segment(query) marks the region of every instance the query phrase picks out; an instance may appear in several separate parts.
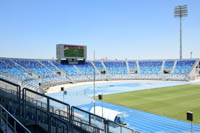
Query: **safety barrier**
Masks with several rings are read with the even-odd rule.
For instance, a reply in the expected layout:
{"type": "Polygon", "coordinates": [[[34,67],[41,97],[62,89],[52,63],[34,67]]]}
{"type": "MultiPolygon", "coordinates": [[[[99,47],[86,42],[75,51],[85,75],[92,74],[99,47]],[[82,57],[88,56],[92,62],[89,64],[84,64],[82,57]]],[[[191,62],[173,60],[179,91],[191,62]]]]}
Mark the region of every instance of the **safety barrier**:
{"type": "MultiPolygon", "coordinates": [[[[40,93],[34,91],[24,87],[22,91],[20,86],[13,84],[12,85],[16,86],[16,90],[12,90],[0,88],[1,94],[3,94],[0,100],[0,104],[1,103],[8,108],[8,110],[17,116],[24,118],[24,119],[41,126],[44,129],[48,132],[54,133],[59,132],[67,133],[76,130],[88,132],[99,133],[112,133],[110,132],[119,133],[125,133],[123,132],[132,133],[137,132],[131,129],[115,123],[107,120],[102,117],[96,115],[81,109],[73,106],[71,108],[70,105],[58,100],[40,93]],[[4,102],[6,98],[10,102],[4,102]]],[[[9,84],[10,82],[0,79],[0,81],[3,81],[9,84]]]]}

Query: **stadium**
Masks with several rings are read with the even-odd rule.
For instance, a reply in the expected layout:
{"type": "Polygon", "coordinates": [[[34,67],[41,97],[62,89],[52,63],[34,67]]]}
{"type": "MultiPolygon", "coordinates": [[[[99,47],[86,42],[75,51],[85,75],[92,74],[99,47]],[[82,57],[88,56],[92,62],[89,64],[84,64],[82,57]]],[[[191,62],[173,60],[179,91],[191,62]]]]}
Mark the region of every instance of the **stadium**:
{"type": "Polygon", "coordinates": [[[199,34],[199,12],[199,2],[194,0],[188,1],[183,0],[179,1],[128,1],[103,0],[99,1],[83,0],[61,1],[35,0],[29,1],[24,0],[8,2],[9,1],[0,2],[0,95],[0,133],[191,133],[200,133],[200,55],[198,42],[200,42],[199,34]],[[188,3],[191,14],[186,21],[183,17],[188,16],[188,6],[184,3],[188,3]],[[182,29],[183,19],[184,21],[184,28],[182,36],[182,29]],[[180,27],[175,23],[178,20],[180,27]],[[175,20],[173,17],[180,18],[175,20]]]}
{"type": "MultiPolygon", "coordinates": [[[[109,119],[101,116],[101,114],[95,114],[90,111],[94,104],[94,101],[92,100],[94,83],[96,83],[96,97],[100,94],[115,94],[119,95],[125,92],[132,92],[154,88],[186,85],[187,84],[195,84],[194,80],[198,80],[200,76],[200,59],[190,59],[158,60],[94,60],[92,61],[88,60],[84,63],[75,59],[68,58],[64,60],[38,59],[6,58],[2,57],[0,58],[1,94],[1,107],[7,111],[1,110],[2,115],[7,112],[11,117],[18,118],[25,126],[18,125],[9,118],[11,124],[17,132],[26,131],[23,127],[27,127],[33,132],[61,132],[131,132],[185,132],[190,132],[190,123],[161,116],[129,108],[127,104],[120,104],[120,100],[126,99],[124,98],[118,100],[114,97],[115,101],[110,100],[109,103],[105,102],[102,108],[109,109],[123,113],[126,126],[109,119]],[[157,123],[152,126],[150,123],[155,123],[157,123]],[[117,106],[118,102],[121,106],[117,106]]],[[[199,125],[194,124],[194,131],[198,132],[200,130],[199,125]]],[[[102,105],[101,101],[96,101],[96,106],[101,107],[102,105]]],[[[105,95],[105,99],[109,99],[110,95],[105,95]]],[[[133,98],[133,102],[138,99],[133,98]]],[[[180,91],[175,95],[179,95],[180,91]]],[[[73,57],[75,54],[73,51],[73,57]]]]}

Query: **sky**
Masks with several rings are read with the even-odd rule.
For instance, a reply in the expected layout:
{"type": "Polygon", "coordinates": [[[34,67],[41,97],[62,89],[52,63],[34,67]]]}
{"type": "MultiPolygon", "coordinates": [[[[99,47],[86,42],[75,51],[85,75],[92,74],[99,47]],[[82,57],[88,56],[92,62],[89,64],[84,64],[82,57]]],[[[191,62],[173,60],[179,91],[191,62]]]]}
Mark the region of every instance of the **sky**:
{"type": "Polygon", "coordinates": [[[96,59],[108,58],[109,59],[174,59],[179,58],[179,19],[174,17],[174,6],[188,4],[188,17],[183,18],[183,58],[190,58],[190,52],[193,52],[193,58],[200,58],[200,0],[0,0],[0,57],[32,58],[41,59],[49,59],[56,58],[56,44],[61,43],[67,44],[86,45],[88,54],[87,55],[88,59],[93,59],[93,54],[95,50],[96,59]]]}

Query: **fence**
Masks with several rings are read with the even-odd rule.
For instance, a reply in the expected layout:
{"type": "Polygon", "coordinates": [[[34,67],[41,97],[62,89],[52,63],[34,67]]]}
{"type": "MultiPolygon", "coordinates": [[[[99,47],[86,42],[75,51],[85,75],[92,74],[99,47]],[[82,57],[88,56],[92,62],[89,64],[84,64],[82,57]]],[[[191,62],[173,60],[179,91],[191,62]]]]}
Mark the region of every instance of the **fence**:
{"type": "Polygon", "coordinates": [[[4,128],[5,132],[9,132],[10,130],[14,133],[32,133],[22,124],[11,114],[1,105],[0,106],[0,125],[4,125],[4,128]]]}
{"type": "MultiPolygon", "coordinates": [[[[40,93],[34,91],[24,87],[22,91],[19,85],[13,84],[11,84],[16,86],[16,90],[9,91],[11,90],[7,89],[4,89],[0,88],[1,94],[5,93],[5,97],[3,96],[2,95],[3,98],[8,100],[10,102],[9,103],[5,102],[6,101],[2,102],[5,106],[9,106],[9,105],[11,101],[11,107],[7,107],[12,111],[17,110],[13,113],[27,120],[34,122],[34,123],[39,125],[45,129],[47,131],[52,133],[61,132],[66,133],[70,132],[74,130],[79,130],[87,132],[100,133],[112,133],[110,132],[119,133],[135,133],[135,131],[126,127],[107,120],[102,117],[96,115],[81,109],[73,106],[71,108],[70,105],[58,100],[40,93]]],[[[4,80],[4,82],[8,83],[11,83],[4,80]]],[[[2,82],[3,80],[0,79],[2,82]]]]}

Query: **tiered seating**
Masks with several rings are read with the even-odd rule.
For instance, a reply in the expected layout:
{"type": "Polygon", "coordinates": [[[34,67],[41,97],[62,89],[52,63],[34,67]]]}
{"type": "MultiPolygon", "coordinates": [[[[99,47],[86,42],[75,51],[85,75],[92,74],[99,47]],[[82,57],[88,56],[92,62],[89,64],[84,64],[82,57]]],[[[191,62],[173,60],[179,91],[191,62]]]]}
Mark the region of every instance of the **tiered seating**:
{"type": "Polygon", "coordinates": [[[92,61],[92,62],[94,66],[96,71],[95,70],[96,73],[95,78],[98,80],[102,80],[106,79],[106,75],[107,76],[106,70],[101,61],[92,61]]]}
{"type": "Polygon", "coordinates": [[[10,66],[6,64],[1,61],[0,62],[0,72],[1,74],[11,76],[15,78],[20,80],[24,80],[28,78],[30,78],[22,72],[17,70],[17,69],[10,66]]]}
{"type": "Polygon", "coordinates": [[[97,61],[92,61],[94,62],[87,61],[86,64],[72,65],[65,65],[59,64],[54,60],[44,60],[24,59],[4,58],[0,58],[0,74],[4,77],[7,75],[16,79],[25,80],[29,83],[34,84],[38,86],[39,83],[47,83],[45,84],[54,83],[60,83],[68,81],[72,82],[75,81],[79,81],[92,80],[94,77],[98,80],[121,79],[168,79],[177,80],[175,79],[184,80],[188,80],[187,75],[191,70],[195,64],[196,60],[166,60],[164,63],[163,60],[159,60],[155,61],[155,60],[138,61],[138,65],[136,61],[128,61],[128,64],[126,64],[126,61],[103,61],[105,62],[97,61]],[[96,73],[96,77],[93,76],[95,67],[96,73]],[[56,72],[61,72],[60,74],[56,72]],[[129,72],[128,70],[129,67],[129,72]],[[33,81],[28,81],[31,80],[33,81]]]}
{"type": "Polygon", "coordinates": [[[41,77],[46,77],[55,76],[55,74],[42,65],[36,60],[22,59],[13,59],[14,61],[30,71],[40,76],[41,77]]]}
{"type": "Polygon", "coordinates": [[[87,61],[86,64],[82,64],[76,65],[82,73],[82,74],[87,75],[93,75],[94,73],[94,68],[91,63],[92,62],[87,61]]]}
{"type": "Polygon", "coordinates": [[[104,61],[104,63],[107,68],[109,72],[109,73],[114,74],[127,74],[128,73],[126,63],[125,61],[104,61]]]}
{"type": "Polygon", "coordinates": [[[52,63],[58,67],[60,69],[66,73],[68,77],[74,79],[75,80],[79,80],[81,77],[82,79],[81,74],[74,66],[75,65],[65,65],[59,64],[55,61],[52,61],[52,63]]]}
{"type": "Polygon", "coordinates": [[[19,70],[22,72],[26,72],[28,71],[13,61],[11,60],[13,59],[4,58],[0,58],[1,61],[9,65],[10,66],[19,70]]]}
{"type": "Polygon", "coordinates": [[[99,61],[93,61],[93,63],[98,70],[101,71],[105,70],[105,69],[101,62],[99,61]]]}
{"type": "Polygon", "coordinates": [[[51,72],[57,68],[47,61],[49,60],[43,60],[44,65],[40,64],[38,60],[17,59],[12,59],[2,58],[0,60],[2,62],[0,65],[1,68],[8,68],[0,70],[4,72],[4,75],[7,74],[22,81],[23,85],[26,85],[37,88],[39,87],[39,83],[43,84],[41,85],[47,84],[45,85],[50,85],[64,82],[69,81],[66,77],[62,76],[58,76],[55,74],[57,73],[51,72]],[[34,76],[33,77],[29,75],[30,73],[31,72],[32,72],[40,76],[40,78],[38,78],[34,76]],[[45,66],[47,65],[48,67],[45,66]],[[13,69],[10,69],[11,68],[13,69]]]}
{"type": "Polygon", "coordinates": [[[160,74],[162,65],[162,61],[139,61],[139,65],[140,71],[138,71],[142,74],[160,74]]]}
{"type": "Polygon", "coordinates": [[[41,60],[43,61],[39,61],[49,69],[52,71],[58,71],[56,67],[51,64],[48,60],[41,60]]]}
{"type": "Polygon", "coordinates": [[[136,61],[128,61],[129,70],[132,71],[134,71],[138,69],[137,66],[136,61]]]}
{"type": "MultiPolygon", "coordinates": [[[[60,75],[56,75],[52,77],[46,77],[44,80],[46,85],[51,84],[61,83],[67,81],[66,77],[61,75],[59,76],[60,75]]],[[[53,72],[58,72],[61,70],[59,70],[52,64],[51,63],[49,60],[40,60],[41,63],[46,67],[53,72]]]]}
{"type": "Polygon", "coordinates": [[[76,68],[72,65],[65,65],[59,64],[55,61],[52,61],[52,63],[65,72],[66,72],[66,74],[70,76],[73,75],[80,75],[80,74],[76,68]]]}
{"type": "MultiPolygon", "coordinates": [[[[3,71],[9,76],[13,77],[21,81],[14,81],[12,80],[13,82],[18,83],[20,82],[24,87],[26,86],[32,88],[30,87],[37,88],[38,86],[39,81],[38,79],[34,79],[29,75],[26,73],[29,71],[19,65],[13,61],[11,60],[13,59],[4,58],[0,58],[0,60],[2,63],[1,65],[0,63],[0,67],[4,67],[4,69],[6,65],[7,69],[3,71]]],[[[4,76],[2,78],[9,80],[7,76],[5,74],[0,76],[4,76]]]]}
{"type": "Polygon", "coordinates": [[[167,60],[166,62],[165,60],[164,70],[172,70],[174,65],[174,61],[172,60],[167,60]]]}
{"type": "Polygon", "coordinates": [[[175,68],[174,73],[175,74],[182,74],[180,75],[184,74],[188,74],[192,68],[195,62],[195,60],[179,60],[179,62],[178,60],[175,68]]]}

